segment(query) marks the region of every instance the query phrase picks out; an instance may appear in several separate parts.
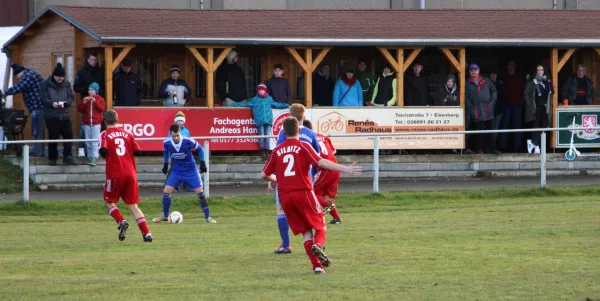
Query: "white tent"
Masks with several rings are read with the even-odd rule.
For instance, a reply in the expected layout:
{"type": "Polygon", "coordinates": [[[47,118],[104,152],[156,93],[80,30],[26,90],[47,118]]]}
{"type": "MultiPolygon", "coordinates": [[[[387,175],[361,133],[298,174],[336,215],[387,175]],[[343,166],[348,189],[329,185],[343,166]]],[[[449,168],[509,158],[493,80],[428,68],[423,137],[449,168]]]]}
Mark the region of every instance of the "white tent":
{"type": "MultiPolygon", "coordinates": [[[[4,45],[5,43],[22,29],[22,27],[0,27],[0,45],[4,45]]],[[[5,72],[6,68],[7,58],[6,54],[0,52],[0,90],[4,83],[5,72]]],[[[12,97],[8,97],[6,106],[10,108],[13,104],[12,97]]],[[[12,76],[11,76],[9,80],[9,87],[12,86],[12,76]]],[[[11,74],[12,75],[12,71],[11,74]]]]}

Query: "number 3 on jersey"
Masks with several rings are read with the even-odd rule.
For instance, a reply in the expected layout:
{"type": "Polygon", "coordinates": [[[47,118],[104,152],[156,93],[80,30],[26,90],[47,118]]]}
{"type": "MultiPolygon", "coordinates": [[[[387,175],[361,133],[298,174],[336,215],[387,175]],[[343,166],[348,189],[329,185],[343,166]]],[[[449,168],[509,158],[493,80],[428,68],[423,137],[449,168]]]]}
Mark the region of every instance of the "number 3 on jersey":
{"type": "Polygon", "coordinates": [[[119,156],[123,156],[126,154],[125,141],[121,138],[116,138],[115,141],[116,146],[117,146],[116,150],[116,154],[119,156]]]}
{"type": "Polygon", "coordinates": [[[288,164],[284,173],[284,176],[294,176],[296,175],[295,171],[292,170],[294,165],[294,157],[292,154],[288,154],[284,156],[283,161],[284,163],[288,163],[288,164]]]}

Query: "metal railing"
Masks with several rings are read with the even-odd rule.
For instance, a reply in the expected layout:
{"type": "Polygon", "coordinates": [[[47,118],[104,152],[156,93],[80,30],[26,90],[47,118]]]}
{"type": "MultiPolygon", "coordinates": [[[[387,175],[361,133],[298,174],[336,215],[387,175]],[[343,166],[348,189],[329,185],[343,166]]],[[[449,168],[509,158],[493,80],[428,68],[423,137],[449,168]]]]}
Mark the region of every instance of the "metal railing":
{"type": "MultiPolygon", "coordinates": [[[[379,193],[379,167],[380,137],[413,136],[452,135],[464,134],[471,135],[506,133],[541,132],[541,138],[540,145],[545,146],[540,148],[540,188],[546,188],[546,164],[547,158],[546,147],[546,132],[564,131],[593,130],[600,130],[600,127],[571,127],[567,128],[550,128],[528,129],[494,130],[465,131],[425,132],[417,132],[374,134],[338,134],[326,135],[330,137],[363,137],[374,138],[373,151],[373,193],[379,193]]],[[[28,140],[6,141],[0,141],[0,145],[5,144],[23,144],[22,157],[23,161],[23,200],[26,204],[29,200],[29,144],[40,143],[86,142],[94,142],[98,139],[65,139],[63,140],[28,140]]],[[[210,145],[209,141],[213,139],[244,139],[250,137],[254,139],[265,138],[278,138],[275,136],[264,135],[266,136],[215,136],[191,137],[196,140],[205,140],[204,147],[207,170],[203,177],[204,184],[205,196],[209,197],[210,179],[210,145]]],[[[136,141],[162,141],[168,138],[136,138],[136,141]]]]}

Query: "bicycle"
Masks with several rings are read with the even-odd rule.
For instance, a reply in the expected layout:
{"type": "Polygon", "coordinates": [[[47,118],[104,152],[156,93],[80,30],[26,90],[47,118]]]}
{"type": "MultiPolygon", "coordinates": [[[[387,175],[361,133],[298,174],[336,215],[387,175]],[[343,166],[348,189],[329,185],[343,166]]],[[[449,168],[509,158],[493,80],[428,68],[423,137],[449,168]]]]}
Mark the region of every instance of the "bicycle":
{"type": "Polygon", "coordinates": [[[341,122],[341,117],[338,117],[336,120],[332,121],[332,119],[327,119],[329,120],[321,124],[320,128],[320,132],[327,132],[331,129],[335,130],[333,131],[341,132],[343,128],[344,125],[342,121],[341,122]]]}

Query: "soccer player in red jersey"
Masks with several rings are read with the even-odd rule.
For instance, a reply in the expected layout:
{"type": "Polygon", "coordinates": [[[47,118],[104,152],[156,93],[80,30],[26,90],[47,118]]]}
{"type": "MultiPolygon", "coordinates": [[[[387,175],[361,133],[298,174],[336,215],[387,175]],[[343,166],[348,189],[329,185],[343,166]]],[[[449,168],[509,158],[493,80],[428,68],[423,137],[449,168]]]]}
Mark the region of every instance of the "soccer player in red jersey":
{"type": "MultiPolygon", "coordinates": [[[[324,213],[329,213],[333,218],[330,222],[330,224],[341,224],[342,220],[336,207],[332,200],[336,198],[341,174],[341,172],[324,169],[320,169],[318,174],[316,175],[316,179],[314,183],[314,190],[317,196],[320,196],[319,201],[321,206],[325,208],[324,213]]],[[[330,138],[318,133],[317,134],[317,139],[320,146],[320,153],[321,157],[334,163],[338,163],[335,157],[336,149],[332,144],[330,138]]],[[[308,120],[304,120],[303,126],[312,130],[312,123],[308,120]]]]}
{"type": "Polygon", "coordinates": [[[356,176],[361,174],[363,168],[354,164],[350,166],[343,166],[322,158],[308,143],[299,140],[299,124],[297,119],[293,117],[287,117],[283,123],[283,131],[287,139],[273,150],[261,174],[262,179],[277,183],[279,199],[288,221],[294,235],[302,234],[304,238],[304,248],[312,264],[315,275],[325,273],[324,267],[330,266],[330,260],[325,254],[322,248],[326,240],[326,231],[322,208],[312,188],[309,169],[311,165],[325,169],[343,172],[356,176]]]}
{"type": "Polygon", "coordinates": [[[140,149],[133,136],[130,132],[124,130],[118,126],[118,115],[114,110],[110,110],[104,113],[104,119],[107,129],[100,134],[100,154],[106,161],[106,182],[104,186],[104,197],[105,205],[109,213],[119,225],[118,227],[119,233],[118,237],[121,242],[126,238],[126,234],[129,224],[124,218],[119,209],[115,204],[121,197],[131,213],[135,216],[137,224],[142,233],[144,242],[152,242],[153,239],[143,213],[138,207],[139,199],[136,166],[134,155],[139,155],[140,149]]]}

